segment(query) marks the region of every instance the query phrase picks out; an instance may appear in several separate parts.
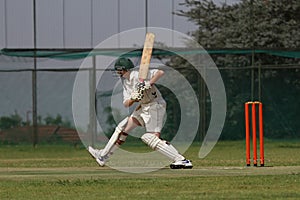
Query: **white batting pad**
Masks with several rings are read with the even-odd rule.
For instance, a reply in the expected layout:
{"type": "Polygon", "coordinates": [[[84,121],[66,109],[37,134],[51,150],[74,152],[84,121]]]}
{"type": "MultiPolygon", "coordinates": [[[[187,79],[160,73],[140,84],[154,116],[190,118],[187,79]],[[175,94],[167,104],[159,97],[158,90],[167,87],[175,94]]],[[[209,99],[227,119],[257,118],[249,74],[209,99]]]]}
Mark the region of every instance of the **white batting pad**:
{"type": "Polygon", "coordinates": [[[159,152],[167,157],[173,161],[178,161],[186,159],[176,150],[174,146],[160,139],[155,135],[150,133],[145,133],[141,138],[144,143],[145,143],[153,149],[159,152]]]}
{"type": "Polygon", "coordinates": [[[116,142],[119,138],[120,134],[126,125],[128,121],[128,117],[125,118],[125,119],[121,121],[115,129],[115,130],[105,147],[102,151],[101,154],[101,156],[108,156],[113,153],[113,152],[116,148],[116,142]]]}

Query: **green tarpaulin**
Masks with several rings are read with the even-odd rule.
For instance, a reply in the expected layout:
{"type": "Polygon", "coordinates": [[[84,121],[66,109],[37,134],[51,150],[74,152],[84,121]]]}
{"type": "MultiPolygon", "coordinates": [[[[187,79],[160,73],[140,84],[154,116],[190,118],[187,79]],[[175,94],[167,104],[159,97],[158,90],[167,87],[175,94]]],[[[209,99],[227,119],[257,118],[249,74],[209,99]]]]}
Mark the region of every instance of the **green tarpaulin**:
{"type": "MultiPolygon", "coordinates": [[[[100,55],[117,57],[121,56],[132,57],[136,57],[141,56],[142,49],[135,50],[133,49],[1,49],[1,55],[9,56],[22,57],[36,57],[41,58],[64,59],[81,59],[90,56],[100,55]]],[[[205,53],[214,54],[222,54],[226,55],[231,54],[253,54],[251,53],[260,54],[267,54],[275,56],[293,58],[300,58],[300,50],[272,50],[258,49],[254,50],[248,49],[210,49],[206,50],[198,49],[179,48],[175,49],[166,50],[160,49],[153,49],[153,55],[162,56],[168,55],[201,54],[205,53]]]]}

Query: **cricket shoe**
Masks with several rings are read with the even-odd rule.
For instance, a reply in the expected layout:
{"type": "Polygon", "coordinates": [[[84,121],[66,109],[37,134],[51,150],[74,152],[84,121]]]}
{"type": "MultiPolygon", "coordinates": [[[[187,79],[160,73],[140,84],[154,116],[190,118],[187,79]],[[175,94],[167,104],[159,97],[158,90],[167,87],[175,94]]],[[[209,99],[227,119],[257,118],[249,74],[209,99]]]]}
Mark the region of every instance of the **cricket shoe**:
{"type": "Polygon", "coordinates": [[[88,149],[89,153],[93,156],[92,157],[96,159],[96,161],[100,166],[104,166],[105,164],[108,160],[108,156],[101,156],[101,154],[102,150],[96,149],[92,148],[94,147],[89,146],[88,149]]]}
{"type": "Polygon", "coordinates": [[[191,169],[193,166],[191,161],[189,160],[188,160],[184,159],[186,160],[176,161],[170,164],[170,168],[173,169],[191,169]]]}

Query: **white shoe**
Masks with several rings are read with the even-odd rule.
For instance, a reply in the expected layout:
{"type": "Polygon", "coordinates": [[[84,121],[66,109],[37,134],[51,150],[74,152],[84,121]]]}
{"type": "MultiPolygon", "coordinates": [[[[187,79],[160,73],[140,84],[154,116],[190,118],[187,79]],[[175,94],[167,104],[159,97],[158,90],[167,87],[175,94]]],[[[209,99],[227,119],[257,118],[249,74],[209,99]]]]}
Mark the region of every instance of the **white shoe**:
{"type": "Polygon", "coordinates": [[[95,158],[97,163],[101,166],[104,166],[108,159],[108,156],[101,156],[101,154],[102,150],[96,149],[92,148],[94,147],[89,146],[88,149],[89,153],[94,157],[92,158],[95,158]]]}
{"type": "Polygon", "coordinates": [[[189,160],[183,159],[185,160],[177,161],[176,161],[170,164],[170,168],[173,169],[191,169],[193,166],[191,161],[189,160]]]}
{"type": "Polygon", "coordinates": [[[96,161],[102,168],[104,166],[108,159],[109,158],[102,157],[98,157],[97,159],[96,157],[96,161]]]}
{"type": "Polygon", "coordinates": [[[95,159],[101,155],[101,150],[95,149],[93,147],[89,146],[88,149],[89,153],[91,154],[94,159],[95,157],[95,159]]]}

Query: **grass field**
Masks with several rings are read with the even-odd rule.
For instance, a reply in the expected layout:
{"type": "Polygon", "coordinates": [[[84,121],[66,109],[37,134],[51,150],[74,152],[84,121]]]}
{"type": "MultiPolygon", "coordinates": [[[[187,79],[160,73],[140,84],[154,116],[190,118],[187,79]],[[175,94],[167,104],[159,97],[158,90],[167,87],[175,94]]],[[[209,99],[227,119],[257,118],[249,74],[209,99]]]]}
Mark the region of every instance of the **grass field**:
{"type": "MultiPolygon", "coordinates": [[[[34,149],[30,145],[8,146],[0,146],[0,199],[120,199],[247,199],[300,199],[300,141],[267,141],[265,143],[265,167],[245,167],[245,150],[244,141],[219,142],[210,154],[204,159],[198,159],[199,144],[193,144],[185,154],[189,158],[193,161],[194,168],[190,170],[172,170],[167,167],[150,173],[136,174],[120,172],[106,167],[99,167],[84,148],[76,148],[66,145],[41,145],[34,149]]],[[[133,145],[127,144],[123,147],[131,151],[143,151],[147,147],[140,145],[133,145]]]]}

